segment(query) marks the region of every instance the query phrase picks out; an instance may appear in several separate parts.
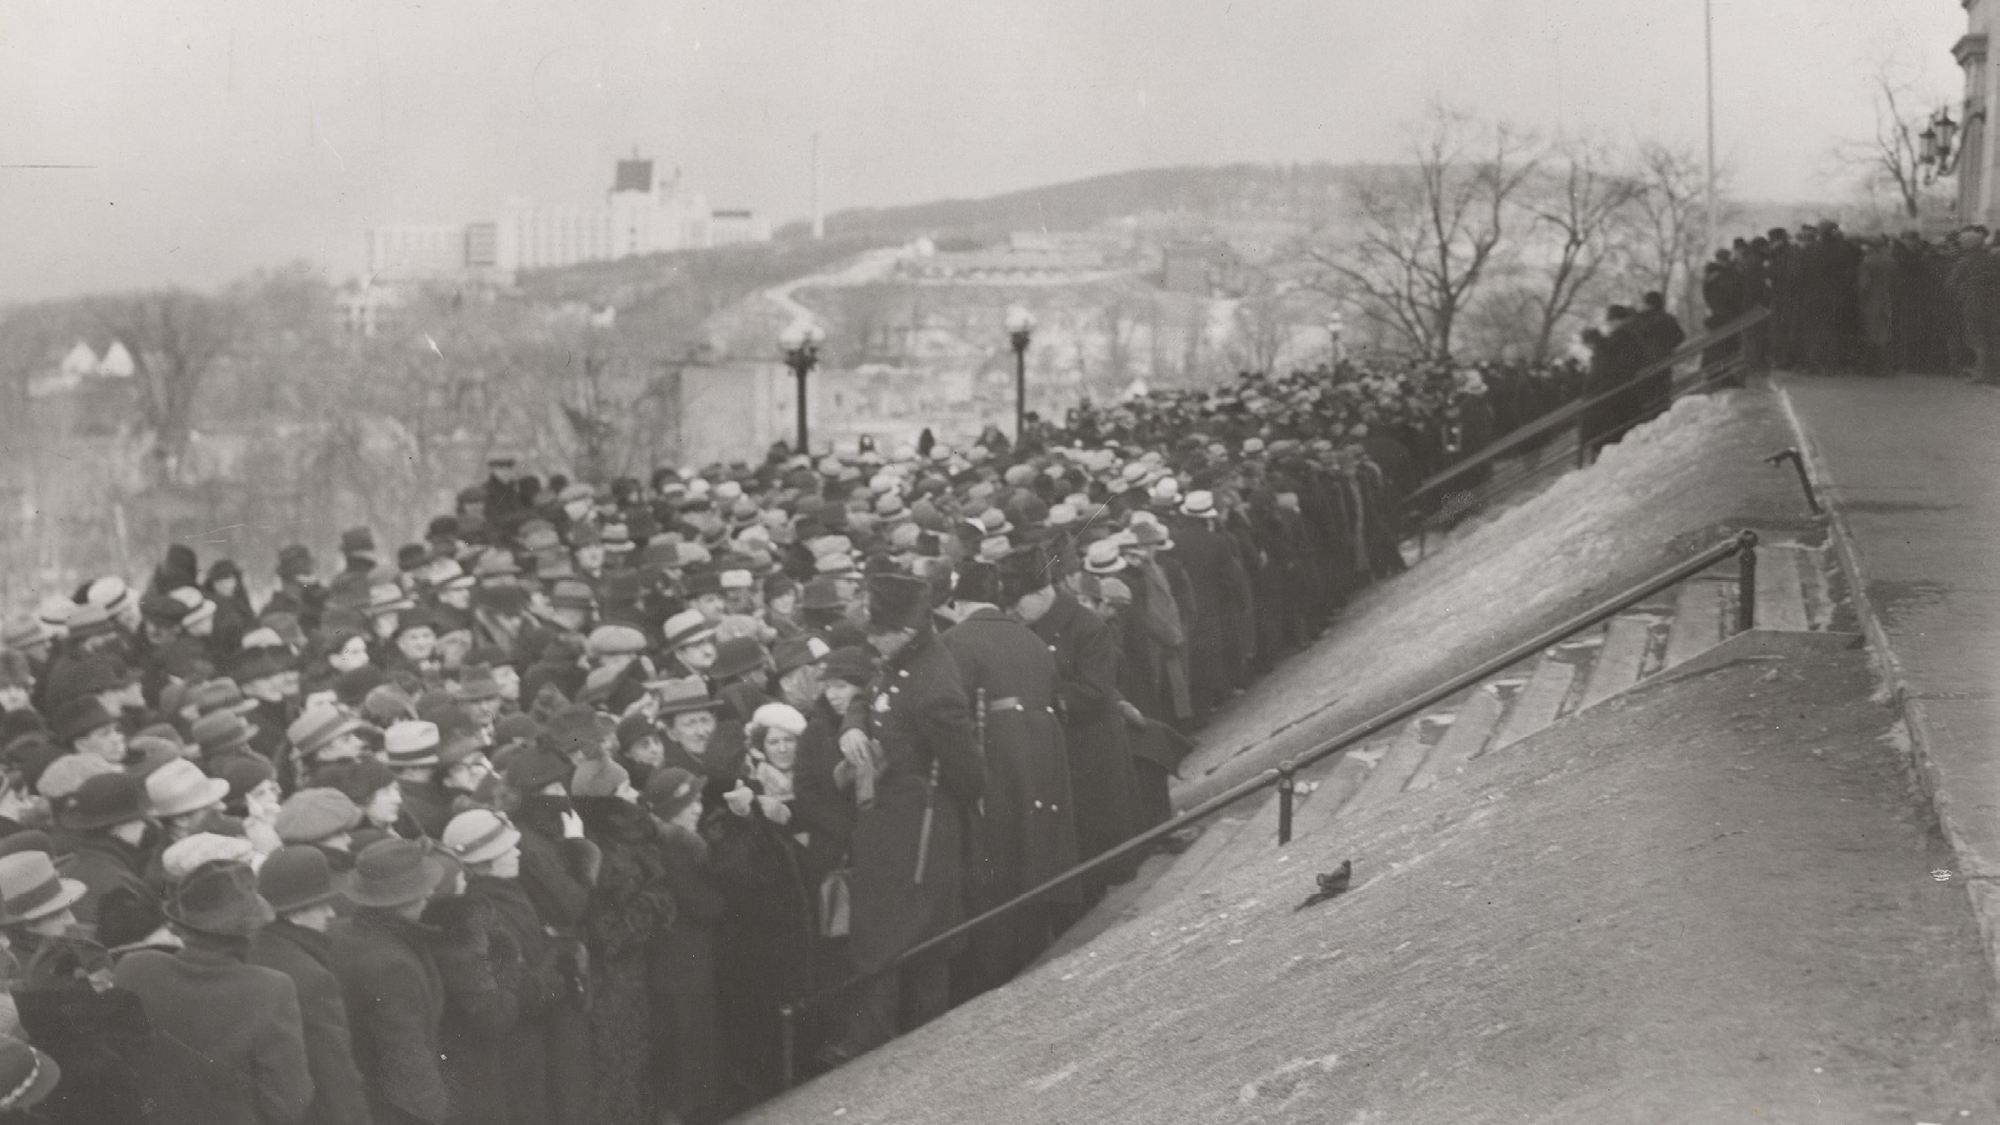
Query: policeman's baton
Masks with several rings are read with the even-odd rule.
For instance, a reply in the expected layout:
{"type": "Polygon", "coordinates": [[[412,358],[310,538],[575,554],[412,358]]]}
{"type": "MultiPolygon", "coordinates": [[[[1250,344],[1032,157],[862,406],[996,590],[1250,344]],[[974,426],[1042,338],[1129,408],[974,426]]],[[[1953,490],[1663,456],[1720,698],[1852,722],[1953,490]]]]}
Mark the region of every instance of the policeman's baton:
{"type": "Polygon", "coordinates": [[[939,775],[939,761],[934,758],[931,768],[926,794],[926,801],[922,817],[913,883],[917,885],[923,884],[935,816],[935,797],[939,775]]]}

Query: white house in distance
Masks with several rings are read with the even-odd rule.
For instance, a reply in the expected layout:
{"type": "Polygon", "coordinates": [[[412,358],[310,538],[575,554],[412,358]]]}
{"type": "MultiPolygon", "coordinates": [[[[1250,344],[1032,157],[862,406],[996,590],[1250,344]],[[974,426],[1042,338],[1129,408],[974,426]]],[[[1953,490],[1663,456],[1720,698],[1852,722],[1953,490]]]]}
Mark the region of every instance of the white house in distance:
{"type": "Polygon", "coordinates": [[[41,398],[76,391],[91,379],[128,379],[134,375],[136,369],[132,355],[122,342],[114,338],[100,357],[87,341],[79,340],[66,352],[54,369],[32,377],[29,384],[30,398],[41,398]]]}
{"type": "Polygon", "coordinates": [[[684,184],[678,168],[669,175],[657,175],[654,162],[636,155],[616,163],[613,182],[602,204],[539,203],[523,199],[508,202],[496,216],[461,224],[383,224],[366,231],[368,277],[372,282],[389,283],[467,276],[509,277],[517,270],[555,267],[672,251],[770,240],[770,223],[746,209],[712,209],[705,196],[684,184]]]}

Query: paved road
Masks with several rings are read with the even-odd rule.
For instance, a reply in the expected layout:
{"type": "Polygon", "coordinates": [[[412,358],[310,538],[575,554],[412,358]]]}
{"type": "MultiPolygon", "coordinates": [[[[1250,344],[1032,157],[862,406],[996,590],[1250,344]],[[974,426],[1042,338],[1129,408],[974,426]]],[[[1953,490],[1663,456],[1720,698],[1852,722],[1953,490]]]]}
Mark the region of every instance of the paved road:
{"type": "Polygon", "coordinates": [[[1858,606],[1901,698],[1922,775],[1957,854],[1958,876],[1969,879],[1990,954],[2000,949],[2000,701],[1994,690],[2000,678],[2000,390],[1942,378],[1798,378],[1784,384],[1833,510],[1849,568],[1859,572],[1858,606]]]}

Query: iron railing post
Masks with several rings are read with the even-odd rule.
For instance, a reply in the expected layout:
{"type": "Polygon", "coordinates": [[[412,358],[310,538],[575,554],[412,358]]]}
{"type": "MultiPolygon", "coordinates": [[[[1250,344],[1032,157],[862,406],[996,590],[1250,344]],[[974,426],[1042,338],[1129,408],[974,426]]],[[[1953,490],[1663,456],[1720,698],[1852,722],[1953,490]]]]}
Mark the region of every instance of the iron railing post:
{"type": "Polygon", "coordinates": [[[1738,536],[1738,555],[1739,565],[1738,586],[1737,631],[1742,632],[1751,630],[1755,625],[1757,550],[1758,537],[1754,531],[1746,530],[1738,536]]]}
{"type": "Polygon", "coordinates": [[[793,1004],[787,1003],[779,1007],[780,1039],[780,1072],[781,1090],[790,1090],[796,1082],[796,1024],[797,1010],[793,1004]]]}
{"type": "Polygon", "coordinates": [[[1288,845],[1292,837],[1295,792],[1295,772],[1290,761],[1280,766],[1278,785],[1279,813],[1278,842],[1281,847],[1288,845]]]}

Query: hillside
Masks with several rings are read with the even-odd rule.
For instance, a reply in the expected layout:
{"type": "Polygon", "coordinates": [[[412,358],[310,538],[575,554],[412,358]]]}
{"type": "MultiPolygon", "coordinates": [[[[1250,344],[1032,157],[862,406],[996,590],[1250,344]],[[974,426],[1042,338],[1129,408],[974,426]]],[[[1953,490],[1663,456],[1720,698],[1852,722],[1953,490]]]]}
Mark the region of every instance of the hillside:
{"type": "MultiPolygon", "coordinates": [[[[1278,217],[1298,219],[1320,215],[1336,203],[1340,189],[1365,166],[1328,164],[1286,165],[1237,164],[1221,166],[1183,166],[1134,170],[970,200],[946,200],[902,207],[850,209],[833,213],[825,222],[829,236],[872,234],[902,238],[944,232],[981,238],[1017,230],[1082,231],[1126,216],[1187,214],[1218,222],[1278,217]]],[[[803,235],[804,224],[792,224],[779,231],[781,238],[803,235]]]]}

